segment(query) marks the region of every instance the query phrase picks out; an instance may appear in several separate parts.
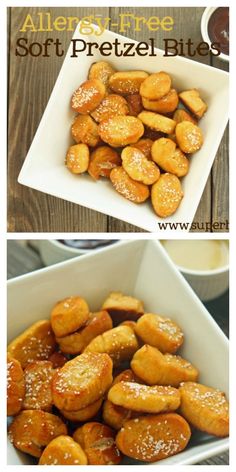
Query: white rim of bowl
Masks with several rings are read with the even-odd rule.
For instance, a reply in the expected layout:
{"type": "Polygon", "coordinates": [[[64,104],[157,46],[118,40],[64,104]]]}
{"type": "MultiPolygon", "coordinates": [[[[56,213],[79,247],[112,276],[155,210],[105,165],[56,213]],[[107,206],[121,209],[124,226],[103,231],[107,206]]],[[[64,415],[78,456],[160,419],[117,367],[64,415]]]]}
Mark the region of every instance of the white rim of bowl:
{"type": "MultiPolygon", "coordinates": [[[[74,254],[75,252],[79,254],[86,254],[92,251],[99,249],[100,248],[95,248],[85,249],[75,248],[68,246],[60,241],[56,240],[49,240],[49,242],[58,248],[62,250],[62,249],[70,253],[74,254]]],[[[99,247],[102,248],[102,247],[103,246],[99,247]]],[[[105,247],[107,246],[106,244],[105,247]]]]}
{"type": "MultiPolygon", "coordinates": [[[[211,45],[211,41],[208,34],[208,24],[209,20],[213,13],[213,12],[219,8],[219,6],[215,7],[206,7],[204,11],[201,20],[201,33],[203,40],[209,44],[209,46],[211,45]]],[[[220,55],[216,57],[227,62],[229,62],[229,55],[223,54],[225,53],[220,53],[220,55]]]]}
{"type": "Polygon", "coordinates": [[[229,272],[229,264],[223,266],[217,269],[207,270],[198,270],[188,269],[184,267],[180,266],[176,264],[177,267],[181,272],[182,273],[187,275],[198,276],[204,277],[205,276],[219,275],[224,273],[229,272]]]}

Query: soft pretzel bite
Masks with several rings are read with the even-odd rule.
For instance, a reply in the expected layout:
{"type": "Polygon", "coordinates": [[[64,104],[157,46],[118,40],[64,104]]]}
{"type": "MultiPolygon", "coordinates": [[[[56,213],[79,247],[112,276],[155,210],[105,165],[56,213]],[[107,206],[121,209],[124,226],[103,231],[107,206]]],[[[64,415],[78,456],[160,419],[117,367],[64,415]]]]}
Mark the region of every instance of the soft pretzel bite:
{"type": "Polygon", "coordinates": [[[88,79],[96,79],[100,80],[105,86],[107,90],[109,86],[109,78],[115,73],[115,69],[108,62],[104,61],[99,61],[94,63],[93,63],[89,70],[88,79]]]}
{"type": "Polygon", "coordinates": [[[57,351],[55,351],[49,358],[49,360],[52,364],[54,369],[59,368],[57,367],[62,367],[68,360],[66,356],[61,352],[57,351]]]}
{"type": "Polygon", "coordinates": [[[116,437],[116,443],[120,451],[124,454],[138,460],[148,462],[154,462],[174,455],[182,451],[187,445],[191,436],[191,431],[187,422],[179,415],[175,413],[167,413],[165,414],[141,416],[137,418],[126,421],[116,437]]]}
{"type": "Polygon", "coordinates": [[[123,167],[127,173],[133,180],[141,182],[147,185],[151,185],[159,179],[160,175],[160,171],[156,164],[146,158],[142,151],[132,146],[128,146],[123,149],[121,154],[122,162],[123,167]]]}
{"type": "Polygon", "coordinates": [[[136,180],[131,179],[123,167],[119,166],[111,170],[110,179],[113,186],[117,192],[127,199],[135,203],[140,203],[144,202],[148,198],[150,194],[148,186],[140,182],[134,181],[136,180]]]}
{"type": "Polygon", "coordinates": [[[117,72],[112,75],[109,79],[109,86],[114,92],[125,95],[131,94],[135,94],[139,93],[139,90],[142,83],[149,75],[143,71],[133,70],[131,71],[127,71],[117,72]]]}
{"type": "Polygon", "coordinates": [[[189,161],[188,159],[182,151],[178,148],[177,147],[172,155],[172,156],[164,160],[162,160],[161,164],[159,164],[162,169],[175,175],[178,177],[182,177],[186,175],[188,173],[189,169],[189,161]]]}
{"type": "Polygon", "coordinates": [[[148,110],[156,112],[165,114],[168,113],[172,113],[177,108],[179,100],[178,95],[175,89],[171,89],[168,93],[168,94],[162,97],[158,100],[150,100],[144,97],[142,99],[142,103],[144,108],[148,110]]]}
{"type": "Polygon", "coordinates": [[[198,371],[191,363],[179,356],[168,354],[163,354],[156,348],[148,345],[144,345],[135,353],[131,362],[131,367],[134,372],[141,380],[149,385],[170,385],[177,388],[181,382],[190,381],[196,381],[198,377],[198,371]]]}
{"type": "Polygon", "coordinates": [[[116,147],[120,147],[128,145],[137,142],[144,133],[144,128],[142,123],[137,117],[131,116],[117,115],[119,116],[112,116],[107,119],[102,121],[99,125],[99,134],[102,140],[106,143],[112,146],[116,147]]]}
{"type": "Polygon", "coordinates": [[[87,144],[83,144],[82,143],[70,146],[67,152],[66,157],[66,163],[65,161],[66,166],[72,173],[76,174],[80,174],[86,172],[88,168],[89,164],[89,148],[87,144]]]}
{"type": "Polygon", "coordinates": [[[88,168],[88,172],[93,179],[98,180],[100,176],[109,178],[112,169],[116,167],[121,165],[121,160],[120,156],[117,151],[110,147],[106,145],[107,146],[101,146],[97,148],[91,153],[89,166],[88,168]]]}
{"type": "Polygon", "coordinates": [[[138,149],[143,152],[143,153],[148,160],[151,160],[152,158],[151,153],[151,149],[153,144],[153,140],[152,140],[148,138],[143,138],[138,141],[138,142],[133,144],[132,147],[134,147],[138,149]]]}
{"type": "Polygon", "coordinates": [[[149,100],[158,100],[165,96],[170,92],[171,84],[171,79],[169,75],[165,72],[157,72],[159,73],[154,73],[148,76],[142,83],[140,89],[140,95],[144,98],[148,99],[149,100]]]}
{"type": "Polygon", "coordinates": [[[97,400],[89,405],[81,409],[74,411],[61,410],[61,412],[65,418],[71,421],[76,422],[82,422],[87,421],[94,417],[98,412],[103,402],[103,397],[101,397],[101,398],[97,400]]]}
{"type": "Polygon", "coordinates": [[[136,322],[132,320],[126,320],[121,323],[119,324],[122,325],[129,326],[130,328],[134,330],[135,326],[136,326],[136,322]]]}
{"type": "Polygon", "coordinates": [[[86,456],[83,450],[79,444],[73,440],[70,436],[65,435],[61,435],[51,441],[44,450],[41,456],[39,461],[39,465],[87,465],[88,461],[86,456]]]}
{"type": "Polygon", "coordinates": [[[8,347],[8,351],[11,356],[19,361],[23,369],[25,368],[27,364],[34,361],[43,360],[47,360],[54,351],[55,351],[56,343],[55,337],[52,330],[50,322],[47,320],[40,320],[31,326],[11,342],[8,347]]]}
{"type": "Polygon", "coordinates": [[[170,353],[174,354],[179,348],[183,344],[184,336],[182,331],[178,325],[170,319],[164,317],[160,315],[150,313],[146,313],[138,320],[134,329],[138,337],[145,343],[155,347],[159,349],[163,353],[170,353]]]}
{"type": "Polygon", "coordinates": [[[124,321],[128,320],[132,320],[136,321],[138,318],[144,314],[144,309],[143,302],[133,297],[125,295],[120,292],[111,292],[106,300],[103,302],[102,309],[107,310],[111,317],[113,321],[114,325],[116,325],[124,321]]]}
{"type": "Polygon", "coordinates": [[[127,326],[117,326],[117,327],[105,332],[93,339],[87,347],[86,347],[84,352],[88,352],[107,353],[111,358],[115,366],[120,364],[123,361],[131,359],[133,355],[137,350],[139,346],[138,342],[133,330],[127,326]]]}
{"type": "Polygon", "coordinates": [[[51,322],[52,328],[54,332],[57,337],[62,337],[74,332],[86,323],[89,317],[89,308],[86,302],[83,298],[79,297],[68,297],[63,300],[56,303],[51,312],[51,322]]]}
{"type": "Polygon", "coordinates": [[[90,422],[80,427],[74,432],[73,437],[75,441],[79,443],[85,452],[88,459],[88,464],[93,465],[118,465],[121,460],[121,455],[115,443],[115,432],[111,428],[106,425],[96,422],[90,422]]]}
{"type": "Polygon", "coordinates": [[[115,115],[125,115],[129,114],[129,109],[128,104],[125,98],[119,95],[114,94],[110,94],[105,97],[101,102],[97,108],[92,112],[91,111],[91,115],[94,119],[98,123],[115,115]]]}
{"type": "Polygon", "coordinates": [[[40,457],[43,448],[54,438],[63,434],[67,434],[67,427],[59,417],[53,414],[38,410],[25,410],[20,412],[18,416],[15,417],[9,428],[9,438],[16,448],[35,457],[40,457]]]}
{"type": "Polygon", "coordinates": [[[174,152],[175,152],[176,146],[175,142],[168,138],[162,137],[157,140],[155,140],[152,146],[151,151],[152,158],[154,162],[161,166],[161,164],[165,163],[168,159],[170,159],[174,152]]]}
{"type": "Polygon", "coordinates": [[[105,86],[100,80],[94,79],[89,79],[81,84],[77,90],[73,93],[71,101],[71,105],[72,109],[78,113],[86,115],[98,107],[98,106],[105,96],[106,92],[105,86]]]}
{"type": "Polygon", "coordinates": [[[116,384],[124,381],[127,382],[135,382],[137,381],[135,376],[132,370],[131,369],[127,369],[122,371],[114,377],[112,384],[112,386],[116,384]]]}
{"type": "Polygon", "coordinates": [[[22,407],[23,402],[25,393],[25,388],[24,375],[23,370],[19,361],[15,359],[8,354],[7,359],[7,416],[12,416],[17,415],[20,411],[22,407]]]}
{"type": "Polygon", "coordinates": [[[111,401],[107,400],[106,399],[103,405],[103,419],[105,423],[111,427],[116,430],[120,430],[123,425],[125,421],[131,418],[139,416],[138,412],[133,411],[129,409],[113,404],[111,401]]]}
{"type": "Polygon", "coordinates": [[[52,382],[52,388],[53,402],[60,410],[75,411],[86,407],[103,396],[103,395],[112,383],[112,362],[110,357],[106,353],[90,352],[86,352],[69,361],[60,369],[55,373],[52,382]]]}
{"type": "Polygon", "coordinates": [[[180,204],[183,197],[183,193],[180,181],[177,176],[169,173],[161,174],[161,175],[158,181],[152,186],[151,193],[151,199],[153,207],[155,212],[158,216],[163,218],[167,217],[171,215],[176,211],[180,204]]]}
{"type": "Polygon", "coordinates": [[[128,104],[129,110],[129,115],[133,116],[137,116],[142,110],[143,108],[141,95],[137,93],[137,94],[128,95],[126,96],[126,100],[128,104]]]}
{"type": "Polygon", "coordinates": [[[108,400],[114,404],[132,410],[145,413],[157,413],[165,411],[172,411],[177,409],[180,404],[180,396],[179,391],[175,388],[167,386],[150,386],[139,384],[140,383],[122,381],[112,386],[108,393],[108,400]]]}
{"type": "Polygon", "coordinates": [[[181,121],[183,122],[177,124],[175,131],[176,135],[176,139],[179,147],[183,152],[188,153],[193,153],[200,149],[203,143],[203,137],[201,129],[196,125],[195,125],[189,121],[181,121]]]}
{"type": "Polygon", "coordinates": [[[23,403],[23,409],[26,410],[34,410],[32,409],[42,410],[50,412],[52,408],[52,400],[51,383],[54,371],[51,361],[36,361],[27,365],[24,371],[25,387],[25,395],[23,403]]]}
{"type": "Polygon", "coordinates": [[[77,115],[72,125],[71,130],[72,136],[74,140],[78,143],[81,143],[86,144],[91,147],[94,147],[98,145],[100,141],[100,139],[98,131],[98,126],[96,122],[90,117],[92,116],[77,115]]]}
{"type": "Polygon", "coordinates": [[[82,352],[85,348],[95,337],[112,328],[112,321],[107,311],[103,310],[103,311],[92,313],[90,314],[85,326],[78,331],[69,335],[60,338],[56,338],[62,352],[69,354],[78,354],[82,352]]]}
{"type": "Polygon", "coordinates": [[[193,123],[193,124],[197,124],[197,120],[192,117],[187,111],[181,108],[176,110],[173,116],[173,118],[176,122],[176,124],[177,124],[183,121],[189,121],[193,123]]]}
{"type": "Polygon", "coordinates": [[[181,385],[179,389],[181,396],[180,414],[194,427],[211,435],[221,437],[225,437],[229,435],[229,404],[224,393],[216,389],[200,384],[193,382],[186,382],[181,385]]]}
{"type": "Polygon", "coordinates": [[[172,119],[160,114],[149,111],[142,111],[138,116],[138,117],[144,125],[148,126],[156,131],[161,132],[166,134],[170,134],[174,132],[176,124],[176,122],[172,119]]]}
{"type": "Polygon", "coordinates": [[[179,96],[181,100],[184,104],[198,119],[202,117],[206,111],[207,110],[207,106],[205,102],[201,99],[199,91],[196,89],[192,89],[190,90],[184,91],[179,94],[179,96]]]}

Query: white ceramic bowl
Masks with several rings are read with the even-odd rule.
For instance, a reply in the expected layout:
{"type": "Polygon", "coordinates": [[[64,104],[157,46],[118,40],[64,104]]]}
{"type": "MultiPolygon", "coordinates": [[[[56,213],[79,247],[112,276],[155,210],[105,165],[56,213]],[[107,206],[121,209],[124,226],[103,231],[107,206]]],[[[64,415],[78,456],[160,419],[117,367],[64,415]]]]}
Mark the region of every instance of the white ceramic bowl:
{"type": "Polygon", "coordinates": [[[202,301],[208,301],[216,298],[220,296],[228,289],[229,285],[229,267],[228,265],[218,269],[206,271],[196,271],[177,266],[185,278],[202,301]]]}
{"type": "MultiPolygon", "coordinates": [[[[208,33],[208,23],[210,18],[215,10],[219,8],[219,6],[217,7],[208,7],[205,9],[201,19],[201,34],[204,41],[211,45],[211,40],[208,33]]],[[[229,62],[229,55],[222,53],[218,56],[217,57],[222,60],[228,62],[229,62]]]]}
{"type": "MultiPolygon", "coordinates": [[[[208,105],[208,111],[202,119],[200,125],[204,135],[204,145],[191,159],[190,173],[182,179],[183,190],[185,195],[176,213],[170,217],[164,220],[156,216],[149,200],[141,205],[136,205],[117,193],[107,179],[101,179],[95,183],[88,175],[76,176],[69,172],[64,165],[66,152],[72,141],[70,134],[70,129],[74,114],[70,108],[71,95],[81,82],[85,81],[92,62],[105,59],[98,52],[92,57],[87,56],[85,52],[80,53],[79,58],[71,58],[72,50],[72,45],[70,45],[57,80],[45,111],[18,178],[19,183],[92,209],[127,222],[152,232],[158,232],[161,228],[157,225],[164,222],[185,224],[184,228],[178,225],[177,231],[189,231],[200,200],[228,119],[228,73],[180,56],[164,57],[161,49],[155,49],[157,57],[118,57],[112,52],[111,56],[106,58],[117,70],[143,69],[150,73],[163,70],[169,73],[173,79],[173,86],[179,90],[198,88],[202,97],[208,105]]],[[[107,41],[112,42],[116,39],[122,44],[135,41],[116,34],[106,30],[101,36],[91,35],[87,37],[79,34],[79,24],[74,34],[74,39],[83,39],[100,44],[107,41]]]]}
{"type": "MultiPolygon", "coordinates": [[[[114,290],[133,295],[143,300],[147,311],[165,314],[178,322],[185,332],[185,341],[180,353],[200,368],[200,381],[214,387],[218,387],[228,394],[228,340],[174,265],[158,241],[136,241],[120,242],[97,252],[83,256],[8,281],[8,342],[18,335],[31,324],[40,319],[49,317],[50,311],[54,303],[60,299],[72,295],[81,294],[88,302],[91,310],[97,310],[101,305],[109,292],[114,290]]],[[[185,464],[193,464],[216,454],[220,454],[228,448],[228,438],[221,439],[202,434],[194,435],[187,449],[181,453],[158,463],[162,465],[185,464]]],[[[30,456],[19,453],[9,441],[7,458],[8,464],[29,464],[33,462],[30,456]]],[[[135,464],[131,460],[126,463],[135,464]]]]}

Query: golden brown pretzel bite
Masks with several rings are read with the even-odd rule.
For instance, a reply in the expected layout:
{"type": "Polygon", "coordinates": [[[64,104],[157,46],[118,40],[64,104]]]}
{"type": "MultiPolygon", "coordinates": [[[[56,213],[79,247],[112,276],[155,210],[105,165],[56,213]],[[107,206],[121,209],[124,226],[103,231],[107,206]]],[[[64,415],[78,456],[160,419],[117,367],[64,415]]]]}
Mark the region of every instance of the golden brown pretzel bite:
{"type": "Polygon", "coordinates": [[[148,77],[147,73],[143,71],[137,71],[134,70],[130,71],[115,72],[109,79],[109,86],[114,92],[119,93],[124,95],[129,94],[136,94],[139,92],[140,86],[144,80],[148,77]]]}
{"type": "Polygon", "coordinates": [[[100,398],[86,407],[83,408],[78,410],[74,411],[61,410],[61,412],[65,418],[69,419],[70,421],[77,422],[82,422],[87,421],[94,417],[98,412],[101,406],[103,401],[103,397],[100,398]]]}
{"type": "Polygon", "coordinates": [[[108,311],[113,321],[114,325],[116,325],[126,320],[132,320],[136,321],[139,317],[143,315],[144,309],[143,302],[133,297],[125,295],[120,292],[111,292],[108,297],[104,302],[102,306],[103,309],[108,311]]]}
{"type": "Polygon", "coordinates": [[[35,457],[40,457],[43,447],[47,446],[52,439],[62,434],[67,434],[67,427],[58,416],[39,410],[25,410],[15,417],[9,428],[9,438],[16,448],[23,452],[25,452],[35,457]]]}
{"type": "Polygon", "coordinates": [[[166,318],[160,315],[149,313],[145,313],[137,322],[135,328],[135,332],[141,339],[145,343],[155,347],[159,349],[163,353],[175,353],[183,343],[184,337],[183,333],[179,326],[169,318],[166,318]]]}
{"type": "Polygon", "coordinates": [[[140,203],[144,202],[148,198],[150,194],[148,186],[140,182],[134,181],[136,180],[131,179],[123,167],[119,166],[111,170],[110,179],[113,186],[117,192],[127,199],[135,203],[140,203]]]}
{"type": "Polygon", "coordinates": [[[41,456],[39,461],[39,465],[87,465],[87,458],[83,450],[79,444],[73,440],[70,436],[65,435],[61,435],[51,441],[44,450],[41,456]]]}
{"type": "Polygon", "coordinates": [[[124,148],[121,154],[122,162],[123,167],[127,173],[133,180],[141,182],[146,185],[151,185],[159,179],[160,175],[160,171],[158,167],[157,167],[155,163],[147,159],[141,150],[131,146],[126,146],[128,147],[124,148]]]}
{"type": "Polygon", "coordinates": [[[52,388],[53,402],[60,410],[75,411],[88,406],[103,396],[103,395],[112,383],[112,362],[110,357],[106,353],[89,352],[85,352],[68,362],[54,374],[52,381],[52,388]]]}
{"type": "Polygon", "coordinates": [[[153,184],[151,191],[151,199],[153,207],[155,212],[158,216],[163,218],[167,217],[171,215],[176,211],[180,204],[183,197],[183,193],[180,180],[174,174],[166,173],[162,174],[157,182],[153,184]]]}
{"type": "Polygon", "coordinates": [[[204,114],[207,109],[207,105],[206,104],[201,98],[198,90],[194,89],[184,91],[179,94],[179,96],[181,100],[184,104],[197,118],[201,118],[204,114]]]}
{"type": "Polygon", "coordinates": [[[108,393],[108,400],[114,404],[132,410],[145,413],[157,413],[165,411],[172,411],[177,409],[180,405],[180,396],[179,391],[175,388],[167,386],[148,386],[133,382],[121,381],[111,387],[108,393]]]}
{"type": "Polygon", "coordinates": [[[94,147],[98,145],[100,141],[100,139],[98,131],[98,126],[96,122],[90,117],[92,116],[77,115],[72,125],[71,130],[72,136],[74,140],[78,143],[83,143],[88,145],[89,146],[94,147]]]}
{"type": "Polygon", "coordinates": [[[73,437],[75,441],[79,443],[84,450],[86,454],[90,465],[116,465],[120,463],[121,459],[121,455],[115,443],[115,433],[112,429],[107,426],[97,422],[90,422],[77,429],[74,433],[73,437]]]}
{"type": "Polygon", "coordinates": [[[179,146],[182,151],[188,153],[193,153],[200,149],[203,143],[203,137],[201,129],[196,125],[195,125],[189,121],[181,121],[183,122],[177,124],[175,131],[176,135],[176,139],[179,146]]]}
{"type": "Polygon", "coordinates": [[[136,143],[132,145],[134,147],[142,151],[146,158],[150,160],[152,159],[151,153],[151,149],[153,144],[153,140],[148,138],[142,138],[136,143]]]}
{"type": "Polygon", "coordinates": [[[89,308],[86,302],[83,298],[79,297],[68,297],[61,301],[57,302],[52,310],[51,315],[51,322],[52,328],[54,332],[57,337],[62,337],[72,333],[77,330],[86,323],[89,317],[89,308]]]}
{"type": "Polygon", "coordinates": [[[25,393],[25,389],[24,374],[20,362],[12,357],[8,353],[7,358],[7,416],[12,416],[16,415],[20,412],[24,398],[25,393]]]}
{"type": "Polygon", "coordinates": [[[23,409],[28,410],[34,410],[32,409],[42,410],[50,412],[52,408],[52,399],[51,384],[54,371],[51,361],[36,361],[27,365],[24,372],[25,384],[25,397],[23,403],[23,409]]]}
{"type": "Polygon", "coordinates": [[[120,156],[117,151],[110,147],[111,146],[101,146],[97,148],[91,153],[89,166],[88,168],[88,172],[93,179],[98,180],[100,176],[109,178],[112,169],[116,167],[121,165],[121,160],[120,156]]]}
{"type": "Polygon", "coordinates": [[[114,94],[110,94],[105,97],[99,105],[91,114],[91,115],[95,120],[98,123],[115,115],[125,115],[129,114],[129,109],[128,104],[125,98],[119,95],[114,94]]]}
{"type": "Polygon", "coordinates": [[[224,393],[216,389],[200,384],[193,382],[186,382],[181,385],[179,389],[181,396],[181,401],[180,412],[191,425],[200,430],[212,435],[220,437],[224,437],[229,435],[229,405],[224,393]]]}
{"type": "Polygon", "coordinates": [[[177,108],[179,100],[178,95],[175,89],[172,89],[168,92],[169,93],[158,100],[150,100],[144,97],[142,99],[143,107],[148,110],[153,111],[160,113],[166,114],[167,113],[171,113],[177,108]]]}
{"type": "Polygon", "coordinates": [[[148,99],[149,100],[158,100],[169,93],[171,86],[171,79],[169,75],[167,73],[163,72],[157,72],[159,73],[154,73],[149,76],[145,79],[141,85],[140,90],[140,95],[144,98],[148,99]]]}
{"type": "Polygon", "coordinates": [[[10,343],[8,347],[8,351],[11,356],[19,361],[23,369],[25,368],[27,364],[34,361],[43,360],[47,360],[54,351],[56,346],[56,342],[55,337],[52,330],[50,322],[47,320],[40,320],[32,325],[10,343]]]}
{"type": "Polygon", "coordinates": [[[66,161],[65,163],[67,167],[72,173],[76,174],[80,174],[86,172],[88,168],[89,164],[89,148],[87,144],[83,144],[82,143],[70,146],[67,152],[66,157],[66,161]]]}
{"type": "Polygon", "coordinates": [[[109,84],[109,79],[115,72],[115,70],[108,62],[104,61],[100,61],[93,63],[89,70],[88,79],[97,79],[101,81],[105,86],[107,91],[109,84]]]}
{"type": "Polygon", "coordinates": [[[173,116],[173,118],[176,122],[176,124],[177,124],[183,121],[189,121],[193,123],[193,124],[197,124],[197,120],[192,117],[188,112],[181,108],[176,110],[173,116]]]}
{"type": "Polygon", "coordinates": [[[131,367],[134,372],[141,380],[149,385],[170,385],[177,388],[182,381],[196,381],[198,377],[198,371],[191,363],[179,356],[168,354],[163,354],[156,348],[148,345],[144,345],[135,353],[131,362],[131,367]]]}
{"type": "Polygon", "coordinates": [[[138,116],[142,123],[148,127],[156,131],[167,134],[170,134],[174,132],[176,126],[176,122],[172,119],[160,114],[145,110],[141,112],[138,116]]]}
{"type": "Polygon", "coordinates": [[[102,121],[99,125],[99,134],[102,140],[106,143],[112,146],[116,147],[120,147],[128,145],[137,142],[144,133],[144,128],[142,122],[137,118],[133,116],[125,116],[119,115],[117,116],[112,116],[109,118],[102,121]]]}
{"type": "Polygon", "coordinates": [[[191,435],[191,431],[187,422],[179,415],[175,413],[168,413],[164,414],[141,416],[137,418],[126,421],[116,437],[116,444],[123,454],[138,460],[148,462],[154,462],[174,455],[182,451],[187,445],[191,435]]]}
{"type": "Polygon", "coordinates": [[[87,114],[94,110],[98,106],[105,96],[106,90],[105,86],[100,80],[94,79],[90,79],[81,84],[77,90],[73,93],[71,101],[71,105],[72,109],[78,113],[83,114],[87,114]]]}

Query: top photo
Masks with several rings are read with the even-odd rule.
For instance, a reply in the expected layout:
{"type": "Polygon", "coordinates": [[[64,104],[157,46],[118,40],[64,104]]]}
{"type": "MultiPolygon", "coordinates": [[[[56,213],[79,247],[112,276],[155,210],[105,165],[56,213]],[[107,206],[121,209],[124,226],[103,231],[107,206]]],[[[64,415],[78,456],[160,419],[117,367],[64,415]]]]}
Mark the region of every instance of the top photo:
{"type": "Polygon", "coordinates": [[[124,233],[149,232],[160,235],[188,232],[229,233],[229,139],[228,135],[229,67],[229,7],[152,7],[148,8],[130,7],[12,7],[7,9],[8,21],[8,232],[124,233]]]}

